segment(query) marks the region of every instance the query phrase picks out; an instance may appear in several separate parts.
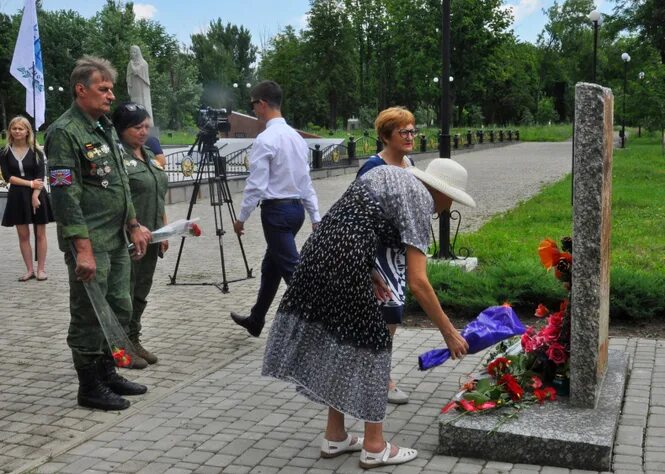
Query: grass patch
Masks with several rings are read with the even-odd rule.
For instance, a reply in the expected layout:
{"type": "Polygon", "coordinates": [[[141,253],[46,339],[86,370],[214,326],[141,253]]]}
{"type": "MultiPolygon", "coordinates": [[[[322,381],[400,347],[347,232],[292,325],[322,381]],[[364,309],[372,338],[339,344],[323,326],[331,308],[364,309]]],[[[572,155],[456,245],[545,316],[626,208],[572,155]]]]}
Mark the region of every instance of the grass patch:
{"type": "MultiPolygon", "coordinates": [[[[572,210],[570,204],[571,178],[567,177],[545,188],[541,193],[510,211],[494,217],[476,232],[462,235],[458,238],[460,245],[471,248],[480,261],[479,269],[471,273],[465,273],[456,268],[434,265],[427,267],[430,279],[445,308],[460,316],[473,317],[485,307],[509,301],[516,309],[531,313],[539,303],[554,305],[564,295],[560,284],[541,267],[537,253],[537,247],[542,238],[549,237],[557,240],[572,233],[572,210]]],[[[610,314],[613,319],[665,318],[665,199],[665,161],[658,142],[652,138],[633,139],[628,149],[614,152],[611,254],[611,277],[610,314]]],[[[415,301],[408,299],[412,308],[417,307],[415,301]]]]}

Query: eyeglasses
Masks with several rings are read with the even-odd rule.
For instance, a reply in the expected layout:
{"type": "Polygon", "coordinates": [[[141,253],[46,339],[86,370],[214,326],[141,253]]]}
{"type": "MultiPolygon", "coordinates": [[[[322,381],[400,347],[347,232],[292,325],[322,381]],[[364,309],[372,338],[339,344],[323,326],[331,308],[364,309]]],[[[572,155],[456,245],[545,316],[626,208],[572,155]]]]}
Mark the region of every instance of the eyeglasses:
{"type": "Polygon", "coordinates": [[[145,107],[140,104],[132,103],[125,103],[127,104],[123,104],[123,106],[126,110],[131,112],[135,112],[138,110],[146,110],[145,107]]]}
{"type": "Polygon", "coordinates": [[[249,105],[249,108],[252,109],[253,109],[254,105],[262,101],[260,100],[262,99],[255,99],[257,100],[252,100],[249,105]]]}
{"type": "Polygon", "coordinates": [[[400,129],[398,130],[398,134],[403,138],[407,138],[410,136],[414,137],[419,133],[419,129],[413,128],[415,129],[400,129]]]}

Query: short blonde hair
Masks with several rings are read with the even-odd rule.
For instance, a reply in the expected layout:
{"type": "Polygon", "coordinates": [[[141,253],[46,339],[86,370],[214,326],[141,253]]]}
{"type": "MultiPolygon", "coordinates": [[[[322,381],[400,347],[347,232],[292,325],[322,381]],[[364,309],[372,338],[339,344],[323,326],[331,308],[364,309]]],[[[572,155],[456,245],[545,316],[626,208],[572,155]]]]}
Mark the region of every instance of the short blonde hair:
{"type": "Polygon", "coordinates": [[[21,115],[15,117],[9,122],[8,127],[8,134],[7,147],[14,145],[14,140],[12,135],[11,130],[14,125],[19,124],[23,125],[27,129],[28,133],[26,140],[27,144],[34,152],[36,144],[35,136],[31,125],[28,119],[21,115]]]}
{"type": "Polygon", "coordinates": [[[378,138],[379,137],[385,144],[392,133],[397,127],[405,126],[410,124],[415,125],[415,117],[406,107],[397,106],[385,109],[379,113],[375,121],[375,127],[378,138]]]}

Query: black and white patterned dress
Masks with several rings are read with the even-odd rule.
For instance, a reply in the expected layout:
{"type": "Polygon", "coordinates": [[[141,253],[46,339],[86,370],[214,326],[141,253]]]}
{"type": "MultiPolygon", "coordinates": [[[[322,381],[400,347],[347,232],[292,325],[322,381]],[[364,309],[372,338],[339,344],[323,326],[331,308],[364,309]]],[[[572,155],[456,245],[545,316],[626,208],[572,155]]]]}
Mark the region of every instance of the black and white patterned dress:
{"type": "Polygon", "coordinates": [[[355,181],[332,207],[302,248],[300,262],[280,304],[268,338],[263,365],[263,374],[297,384],[299,391],[309,398],[359,419],[371,422],[382,422],[385,416],[392,341],[374,294],[370,276],[379,242],[386,246],[411,245],[424,253],[428,248],[430,217],[434,210],[432,197],[423,184],[406,170],[392,166],[381,166],[370,171],[355,181]]]}

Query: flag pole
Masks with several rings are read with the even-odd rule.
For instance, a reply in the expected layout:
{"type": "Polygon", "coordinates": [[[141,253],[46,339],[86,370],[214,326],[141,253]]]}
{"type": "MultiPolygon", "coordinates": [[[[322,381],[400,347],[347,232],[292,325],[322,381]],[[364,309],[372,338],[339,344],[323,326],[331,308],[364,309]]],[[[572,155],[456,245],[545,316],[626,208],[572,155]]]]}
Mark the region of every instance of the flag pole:
{"type": "Polygon", "coordinates": [[[35,142],[36,140],[36,134],[37,130],[36,123],[36,65],[33,59],[32,66],[32,94],[33,102],[33,131],[35,142]]]}

